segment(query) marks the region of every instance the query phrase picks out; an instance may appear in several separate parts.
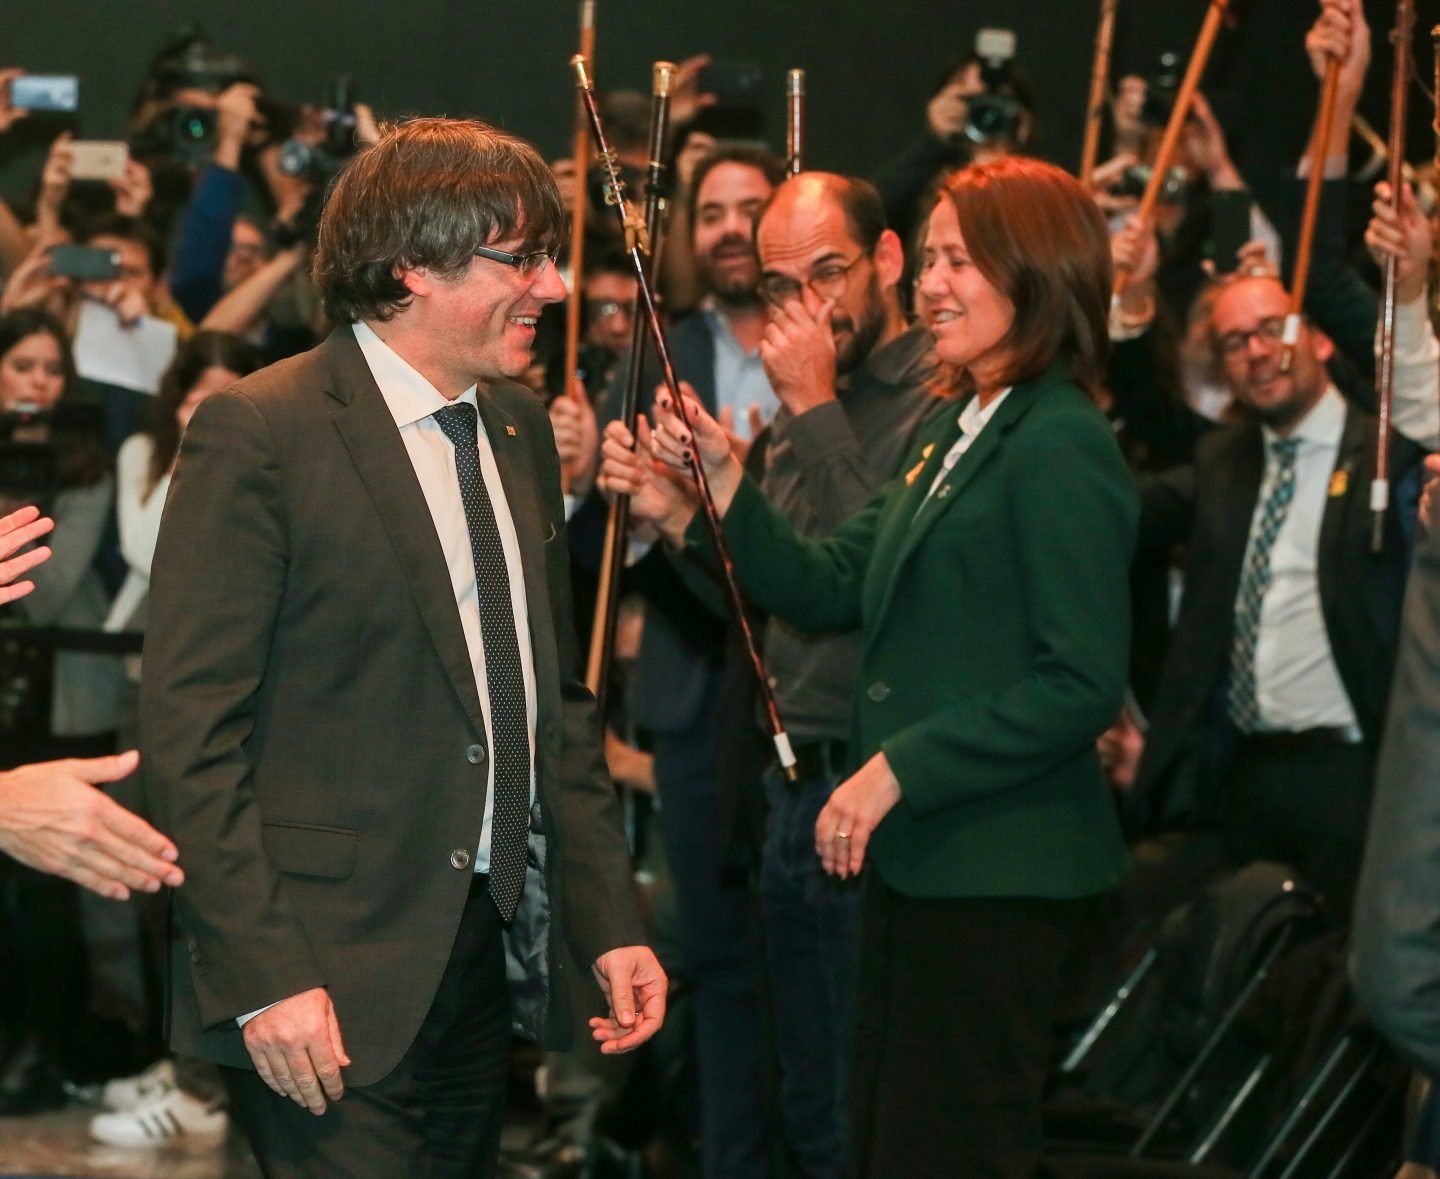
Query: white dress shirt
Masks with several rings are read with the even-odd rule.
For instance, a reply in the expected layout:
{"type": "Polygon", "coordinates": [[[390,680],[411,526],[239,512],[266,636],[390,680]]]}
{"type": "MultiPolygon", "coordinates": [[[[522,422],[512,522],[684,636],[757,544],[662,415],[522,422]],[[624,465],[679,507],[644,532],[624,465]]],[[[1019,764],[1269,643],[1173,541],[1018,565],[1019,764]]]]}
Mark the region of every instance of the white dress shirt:
{"type": "MultiPolygon", "coordinates": [[[[1356,727],[1357,719],[1336,665],[1322,613],[1317,572],[1319,539],[1324,512],[1336,475],[1335,466],[1346,415],[1345,402],[1331,385],[1290,435],[1297,440],[1294,495],[1270,553],[1271,578],[1262,602],[1255,657],[1257,696],[1261,721],[1267,730],[1296,731],[1319,727],[1356,727]]],[[[1278,463],[1270,449],[1278,435],[1263,426],[1266,464],[1248,543],[1253,545],[1261,509],[1278,474],[1278,463]]],[[[1349,488],[1348,494],[1365,494],[1368,488],[1349,488]]]]}
{"type": "Polygon", "coordinates": [[[978,395],[967,401],[959,416],[960,435],[944,456],[922,505],[931,497],[944,479],[951,472],[1011,391],[1009,386],[992,399],[984,408],[980,407],[978,395]]]}

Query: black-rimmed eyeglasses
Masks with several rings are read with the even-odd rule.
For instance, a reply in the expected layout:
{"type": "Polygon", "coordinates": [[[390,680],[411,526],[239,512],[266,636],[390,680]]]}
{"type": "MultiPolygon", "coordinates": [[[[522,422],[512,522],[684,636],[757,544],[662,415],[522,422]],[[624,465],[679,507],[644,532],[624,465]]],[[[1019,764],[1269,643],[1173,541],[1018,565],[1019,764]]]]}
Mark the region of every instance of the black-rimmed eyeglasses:
{"type": "Polygon", "coordinates": [[[473,248],[472,253],[476,256],[504,264],[516,269],[522,278],[534,280],[541,275],[547,263],[556,264],[560,250],[558,246],[550,250],[519,254],[483,246],[473,248]]]}

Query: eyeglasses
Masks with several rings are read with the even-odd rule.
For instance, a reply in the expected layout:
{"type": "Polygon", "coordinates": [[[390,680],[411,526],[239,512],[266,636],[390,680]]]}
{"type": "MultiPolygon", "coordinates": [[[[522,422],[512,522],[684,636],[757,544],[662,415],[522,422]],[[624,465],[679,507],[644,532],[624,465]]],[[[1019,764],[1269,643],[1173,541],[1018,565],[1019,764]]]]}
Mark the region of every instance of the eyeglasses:
{"type": "Polygon", "coordinates": [[[597,322],[614,317],[623,315],[628,318],[633,314],[632,305],[613,300],[604,300],[588,305],[588,318],[593,322],[597,322]]]}
{"type": "Polygon", "coordinates": [[[863,255],[845,264],[833,263],[823,266],[808,279],[803,282],[777,275],[763,277],[757,288],[760,297],[773,306],[779,307],[790,301],[802,298],[802,288],[808,287],[821,300],[838,299],[844,295],[848,286],[849,272],[864,259],[863,255]]]}
{"type": "Polygon", "coordinates": [[[1280,342],[1284,336],[1286,317],[1275,316],[1264,319],[1252,331],[1235,331],[1226,333],[1218,338],[1218,347],[1224,356],[1235,356],[1245,350],[1253,338],[1259,338],[1268,343],[1280,342]]]}
{"type": "Polygon", "coordinates": [[[472,249],[474,255],[515,268],[523,279],[535,280],[542,274],[546,263],[556,264],[560,250],[558,246],[548,250],[519,254],[483,246],[472,249]]]}

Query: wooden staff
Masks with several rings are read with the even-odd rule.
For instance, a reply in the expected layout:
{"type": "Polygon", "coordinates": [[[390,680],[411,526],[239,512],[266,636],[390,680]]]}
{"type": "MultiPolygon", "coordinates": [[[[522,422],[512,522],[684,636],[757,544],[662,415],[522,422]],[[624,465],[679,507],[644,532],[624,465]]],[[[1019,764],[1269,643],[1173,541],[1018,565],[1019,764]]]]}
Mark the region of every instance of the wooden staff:
{"type": "MultiPolygon", "coordinates": [[[[604,171],[608,193],[607,202],[614,206],[626,232],[629,257],[638,283],[639,302],[665,383],[680,418],[693,435],[694,428],[680,390],[640,245],[640,238],[625,211],[623,187],[614,153],[610,150],[593,92],[593,84],[584,58],[578,55],[571,61],[604,171]]],[[[750,624],[719,515],[706,474],[695,447],[691,447],[690,472],[699,494],[710,540],[716,554],[729,606],[747,653],[772,732],[772,738],[781,767],[790,780],[796,779],[796,759],[788,735],[785,731],[754,632],[750,624]]]]}
{"type": "Polygon", "coordinates": [[[1340,62],[1332,57],[1326,64],[1320,97],[1317,124],[1310,162],[1310,169],[1290,293],[1290,305],[1284,328],[1281,372],[1287,374],[1291,371],[1302,318],[1304,300],[1313,249],[1313,242],[1338,93],[1340,62]]]}
{"type": "MultiPolygon", "coordinates": [[[[613,652],[630,507],[629,495],[618,495],[611,504],[607,522],[587,666],[586,685],[596,697],[599,715],[604,719],[613,652]]],[[[677,66],[670,62],[655,62],[652,71],[652,99],[644,212],[646,264],[653,284],[656,277],[661,250],[666,191],[665,147],[668,129],[670,93],[677,66]]],[[[638,296],[633,311],[621,420],[634,435],[644,363],[647,331],[638,296]]]]}
{"type": "MultiPolygon", "coordinates": [[[[1212,0],[1195,48],[1175,100],[1175,105],[1163,135],[1137,215],[1139,221],[1146,229],[1150,228],[1162,186],[1168,173],[1196,92],[1228,4],[1228,0],[1212,0]]],[[[1129,276],[1126,268],[1117,268],[1112,294],[1117,300],[1129,276]]]]}
{"type": "MultiPolygon", "coordinates": [[[[1378,553],[1383,549],[1384,529],[1389,499],[1389,445],[1395,369],[1395,328],[1398,258],[1387,254],[1383,269],[1384,280],[1381,313],[1381,347],[1378,369],[1378,404],[1375,471],[1370,497],[1372,550],[1378,553]]],[[[1388,179],[1392,209],[1399,215],[1404,174],[1407,106],[1414,20],[1414,0],[1398,0],[1395,26],[1391,33],[1393,65],[1388,152],[1388,179]]]]}
{"type": "Polygon", "coordinates": [[[1079,178],[1088,188],[1092,185],[1099,147],[1104,109],[1107,97],[1117,0],[1102,0],[1100,22],[1097,34],[1093,63],[1085,132],[1079,178]]]}
{"type": "Polygon", "coordinates": [[[787,150],[786,157],[786,170],[789,175],[798,175],[803,169],[805,71],[801,69],[790,69],[787,74],[786,137],[787,150]]]}
{"type": "MultiPolygon", "coordinates": [[[[561,395],[570,396],[577,376],[582,312],[584,235],[588,197],[586,181],[589,135],[584,105],[577,97],[572,146],[572,156],[575,172],[575,184],[571,212],[571,238],[569,254],[571,281],[568,293],[564,364],[564,386],[561,395]]],[[[593,62],[595,39],[595,0],[580,0],[580,55],[588,63],[593,62]]],[[[562,470],[563,491],[569,492],[572,474],[568,468],[562,470]]]]}

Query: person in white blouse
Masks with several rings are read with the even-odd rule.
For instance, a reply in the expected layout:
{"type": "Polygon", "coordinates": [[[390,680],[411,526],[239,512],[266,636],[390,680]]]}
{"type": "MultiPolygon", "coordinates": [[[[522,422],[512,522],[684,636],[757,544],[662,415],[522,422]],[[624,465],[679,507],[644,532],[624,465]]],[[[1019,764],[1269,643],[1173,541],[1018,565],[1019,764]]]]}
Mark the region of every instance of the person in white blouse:
{"type": "Polygon", "coordinates": [[[179,350],[161,382],[150,427],[124,441],[117,455],[116,502],[121,550],[127,565],[127,575],[105,621],[106,631],[143,630],[143,612],[149,586],[150,569],[166,496],[182,436],[193,413],[205,398],[261,368],[262,360],[254,346],[229,332],[201,331],[179,350]]]}

